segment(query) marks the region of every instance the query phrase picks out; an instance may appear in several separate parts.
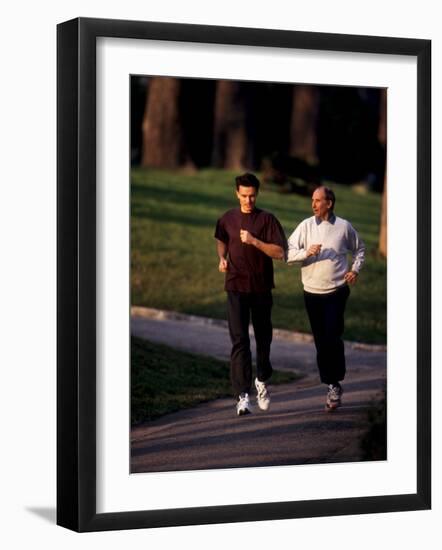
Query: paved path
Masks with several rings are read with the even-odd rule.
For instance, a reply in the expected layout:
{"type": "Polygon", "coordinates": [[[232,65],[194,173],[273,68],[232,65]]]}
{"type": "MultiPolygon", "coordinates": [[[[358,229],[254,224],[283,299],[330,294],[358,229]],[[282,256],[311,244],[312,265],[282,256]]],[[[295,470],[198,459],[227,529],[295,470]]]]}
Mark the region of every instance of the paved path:
{"type": "MultiPolygon", "coordinates": [[[[314,347],[309,337],[276,330],[272,347],[272,363],[275,369],[295,370],[303,375],[302,379],[291,384],[271,386],[272,399],[271,410],[262,413],[255,405],[252,415],[236,417],[233,399],[219,399],[190,409],[167,415],[157,420],[139,425],[132,430],[132,472],[185,470],[353,461],[362,459],[358,441],[365,428],[367,407],[380,395],[386,381],[386,350],[378,346],[362,346],[346,343],[347,374],[342,408],[332,413],[324,412],[325,388],[318,380],[314,347]]],[[[228,360],[230,343],[226,325],[221,322],[148,310],[133,309],[131,328],[134,335],[184,350],[228,360]]]]}

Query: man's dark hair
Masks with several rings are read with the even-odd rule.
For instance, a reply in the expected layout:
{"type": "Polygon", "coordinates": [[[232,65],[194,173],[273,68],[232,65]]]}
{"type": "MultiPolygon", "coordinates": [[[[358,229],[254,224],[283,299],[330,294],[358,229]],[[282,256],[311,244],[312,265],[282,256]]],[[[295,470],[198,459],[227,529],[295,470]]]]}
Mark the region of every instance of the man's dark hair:
{"type": "Polygon", "coordinates": [[[331,210],[333,211],[334,209],[335,202],[336,200],[334,192],[329,188],[325,186],[321,186],[317,188],[319,189],[323,189],[326,200],[328,200],[332,202],[331,210]]]}
{"type": "Polygon", "coordinates": [[[254,187],[257,191],[259,190],[260,182],[257,177],[253,174],[249,173],[245,173],[245,174],[238,176],[235,178],[236,186],[237,191],[238,191],[240,186],[249,187],[254,187]]]}

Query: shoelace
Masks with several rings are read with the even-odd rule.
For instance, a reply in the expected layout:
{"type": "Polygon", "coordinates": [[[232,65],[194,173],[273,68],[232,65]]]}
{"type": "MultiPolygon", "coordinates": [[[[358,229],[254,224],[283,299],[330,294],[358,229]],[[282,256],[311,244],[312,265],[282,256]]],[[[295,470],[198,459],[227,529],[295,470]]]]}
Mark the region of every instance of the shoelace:
{"type": "Polygon", "coordinates": [[[340,391],[339,387],[333,386],[331,387],[329,387],[329,397],[333,400],[338,400],[340,397],[340,391]]]}
{"type": "Polygon", "coordinates": [[[266,386],[262,383],[257,382],[257,393],[259,398],[262,398],[267,397],[267,390],[266,386]]]}

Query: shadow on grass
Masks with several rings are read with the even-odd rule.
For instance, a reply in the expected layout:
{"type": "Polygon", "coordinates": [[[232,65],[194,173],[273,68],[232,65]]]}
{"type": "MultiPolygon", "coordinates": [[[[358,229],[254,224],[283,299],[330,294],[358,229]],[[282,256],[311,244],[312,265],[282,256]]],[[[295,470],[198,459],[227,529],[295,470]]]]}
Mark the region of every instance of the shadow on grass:
{"type": "MultiPolygon", "coordinates": [[[[213,225],[224,212],[238,206],[232,186],[232,199],[228,200],[221,195],[217,196],[192,190],[187,190],[183,187],[176,189],[148,186],[132,183],[131,187],[132,197],[132,207],[131,214],[135,217],[147,217],[161,221],[174,221],[168,212],[164,213],[164,209],[159,207],[157,212],[152,208],[146,208],[146,201],[151,200],[163,203],[166,209],[168,205],[180,208],[190,206],[198,209],[198,217],[203,216],[206,220],[201,223],[195,219],[195,212],[189,212],[193,219],[183,218],[183,223],[192,223],[196,225],[213,225]],[[203,209],[213,210],[214,215],[204,216],[203,209]],[[140,200],[144,205],[136,204],[140,200]]],[[[266,207],[266,201],[263,196],[257,207],[272,211],[279,219],[284,220],[285,227],[290,227],[290,220],[296,220],[300,221],[310,215],[309,209],[299,208],[295,205],[288,207],[284,207],[280,205],[270,204],[266,207]]],[[[281,203],[288,202],[281,195],[281,203]]],[[[294,227],[289,230],[294,231],[294,227]]]]}
{"type": "Polygon", "coordinates": [[[381,400],[375,403],[372,403],[367,415],[368,428],[365,434],[362,438],[360,444],[364,460],[387,460],[387,442],[386,391],[384,388],[381,400]]]}
{"type": "MultiPolygon", "coordinates": [[[[235,207],[237,204],[233,195],[232,189],[232,199],[228,200],[220,196],[213,196],[193,190],[188,190],[183,187],[178,189],[162,188],[151,186],[145,186],[133,183],[131,186],[132,200],[135,204],[137,199],[146,200],[153,200],[167,204],[174,204],[180,206],[185,205],[189,205],[197,207],[210,208],[216,209],[222,211],[235,207]]],[[[133,214],[136,215],[136,203],[133,210],[133,214]]]]}

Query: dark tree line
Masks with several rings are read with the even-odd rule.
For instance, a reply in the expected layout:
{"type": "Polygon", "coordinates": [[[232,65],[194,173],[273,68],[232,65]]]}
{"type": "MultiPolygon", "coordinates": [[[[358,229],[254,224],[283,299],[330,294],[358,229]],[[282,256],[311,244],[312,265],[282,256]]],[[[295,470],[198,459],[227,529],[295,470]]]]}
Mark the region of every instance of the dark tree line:
{"type": "Polygon", "coordinates": [[[347,183],[365,180],[376,190],[382,190],[385,170],[385,143],[381,139],[382,110],[382,90],[350,87],[300,85],[159,77],[132,77],[132,162],[146,166],[168,168],[191,167],[196,169],[208,166],[236,170],[261,170],[264,163],[277,157],[290,166],[290,160],[296,159],[315,169],[319,178],[347,183]]]}
{"type": "Polygon", "coordinates": [[[131,139],[132,163],[148,167],[175,169],[179,168],[195,170],[204,167],[213,167],[237,171],[260,170],[266,179],[281,183],[300,180],[316,185],[325,180],[347,183],[366,182],[371,189],[383,192],[383,200],[379,249],[385,257],[387,253],[386,187],[386,89],[249,82],[222,80],[190,79],[166,77],[131,77],[131,139]]]}

